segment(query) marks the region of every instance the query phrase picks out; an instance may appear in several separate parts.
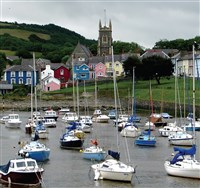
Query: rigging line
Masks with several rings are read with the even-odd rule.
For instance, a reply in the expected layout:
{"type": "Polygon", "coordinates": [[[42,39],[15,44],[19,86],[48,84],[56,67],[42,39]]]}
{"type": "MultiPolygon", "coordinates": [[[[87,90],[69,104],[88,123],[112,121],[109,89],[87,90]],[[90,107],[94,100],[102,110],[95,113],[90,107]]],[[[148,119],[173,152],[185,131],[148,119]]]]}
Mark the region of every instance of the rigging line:
{"type": "Polygon", "coordinates": [[[117,93],[119,106],[120,112],[122,115],[122,108],[120,99],[119,92],[118,85],[116,84],[117,93]]]}
{"type": "Polygon", "coordinates": [[[182,108],[180,100],[180,94],[178,81],[177,79],[177,95],[179,107],[180,115],[180,125],[182,125],[182,108]]]}
{"type": "Polygon", "coordinates": [[[119,153],[119,141],[117,129],[118,127],[118,123],[117,116],[118,118],[117,111],[117,99],[116,84],[116,77],[114,69],[114,59],[113,50],[113,46],[111,47],[112,51],[111,49],[112,53],[112,66],[113,76],[114,90],[114,99],[115,103],[113,104],[115,104],[116,118],[117,122],[116,120],[116,129],[115,133],[116,131],[117,145],[117,149],[119,153]]]}

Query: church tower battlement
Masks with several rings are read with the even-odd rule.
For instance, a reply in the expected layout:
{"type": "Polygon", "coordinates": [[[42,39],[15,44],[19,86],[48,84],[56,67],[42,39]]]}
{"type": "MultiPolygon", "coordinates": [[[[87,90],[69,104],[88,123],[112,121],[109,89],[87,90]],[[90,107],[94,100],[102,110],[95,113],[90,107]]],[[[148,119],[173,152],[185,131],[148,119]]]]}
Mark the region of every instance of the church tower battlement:
{"type": "Polygon", "coordinates": [[[112,24],[110,19],[109,23],[109,26],[106,26],[106,22],[104,26],[102,26],[101,21],[100,19],[99,21],[99,35],[98,39],[97,54],[99,56],[111,55],[112,51],[111,53],[111,48],[113,39],[112,38],[112,24]]]}

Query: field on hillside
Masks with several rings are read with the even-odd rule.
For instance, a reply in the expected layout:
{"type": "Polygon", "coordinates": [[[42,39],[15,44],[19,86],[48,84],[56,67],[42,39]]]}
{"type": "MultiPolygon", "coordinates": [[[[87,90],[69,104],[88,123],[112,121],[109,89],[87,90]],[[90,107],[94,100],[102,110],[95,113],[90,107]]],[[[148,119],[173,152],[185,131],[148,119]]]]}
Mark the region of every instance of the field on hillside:
{"type": "Polygon", "coordinates": [[[19,29],[1,28],[0,31],[0,35],[2,35],[6,33],[10,34],[12,36],[26,40],[30,40],[28,39],[31,34],[35,34],[36,35],[40,38],[45,40],[49,40],[50,39],[50,35],[46,34],[40,33],[29,31],[19,29]]]}

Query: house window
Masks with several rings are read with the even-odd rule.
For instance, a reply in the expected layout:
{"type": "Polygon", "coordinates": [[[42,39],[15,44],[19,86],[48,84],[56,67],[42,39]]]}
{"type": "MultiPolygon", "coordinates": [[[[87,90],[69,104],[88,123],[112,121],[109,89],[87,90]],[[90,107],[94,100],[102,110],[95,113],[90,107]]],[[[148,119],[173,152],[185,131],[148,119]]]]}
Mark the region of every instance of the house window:
{"type": "Polygon", "coordinates": [[[21,78],[19,78],[19,84],[23,84],[23,79],[21,78]]]}
{"type": "Polygon", "coordinates": [[[78,60],[81,61],[85,61],[85,58],[83,57],[79,57],[78,60]]]}
{"type": "Polygon", "coordinates": [[[15,84],[16,82],[14,78],[11,79],[11,84],[15,84]]]}
{"type": "Polygon", "coordinates": [[[86,78],[86,75],[85,74],[81,74],[81,78],[86,78]]]}
{"type": "Polygon", "coordinates": [[[101,69],[102,69],[102,66],[98,67],[101,69]]]}
{"type": "Polygon", "coordinates": [[[60,75],[64,75],[64,70],[62,68],[60,71],[60,75]]]}
{"type": "Polygon", "coordinates": [[[119,75],[119,71],[116,71],[116,75],[119,75]]]}
{"type": "Polygon", "coordinates": [[[109,63],[109,67],[112,68],[112,63],[109,63]]]}
{"type": "Polygon", "coordinates": [[[28,76],[26,77],[31,77],[31,72],[29,71],[27,71],[26,75],[28,76]]]}
{"type": "Polygon", "coordinates": [[[19,71],[19,77],[23,77],[23,72],[21,71],[19,71]]]}
{"type": "Polygon", "coordinates": [[[26,83],[27,85],[31,85],[31,78],[27,78],[26,83]]]}
{"type": "Polygon", "coordinates": [[[15,72],[13,70],[11,73],[11,77],[15,77],[15,72]]]}
{"type": "Polygon", "coordinates": [[[83,67],[83,70],[88,70],[88,67],[83,67]]]}
{"type": "Polygon", "coordinates": [[[119,67],[119,64],[117,62],[116,67],[119,67]]]}

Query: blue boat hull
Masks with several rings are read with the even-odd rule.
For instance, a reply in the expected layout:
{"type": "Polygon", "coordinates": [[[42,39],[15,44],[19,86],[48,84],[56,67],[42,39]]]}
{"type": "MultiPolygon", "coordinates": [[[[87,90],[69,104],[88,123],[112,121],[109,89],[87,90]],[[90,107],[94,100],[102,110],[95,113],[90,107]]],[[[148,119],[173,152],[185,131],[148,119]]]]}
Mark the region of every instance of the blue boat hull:
{"type": "Polygon", "coordinates": [[[30,158],[34,159],[39,162],[43,162],[44,161],[49,160],[50,150],[48,151],[41,151],[33,152],[35,151],[32,152],[28,152],[30,158]]]}
{"type": "MultiPolygon", "coordinates": [[[[185,127],[185,130],[188,131],[193,131],[194,128],[192,127],[185,127]]],[[[200,127],[195,127],[195,131],[200,131],[200,127]]]]}
{"type": "Polygon", "coordinates": [[[150,136],[150,137],[147,135],[141,135],[143,136],[139,136],[135,141],[136,146],[137,145],[144,146],[155,146],[156,142],[156,141],[155,137],[150,136]]]}
{"type": "Polygon", "coordinates": [[[82,155],[84,159],[92,160],[101,161],[105,159],[106,153],[101,153],[103,152],[99,153],[84,153],[84,151],[82,155]]]}

